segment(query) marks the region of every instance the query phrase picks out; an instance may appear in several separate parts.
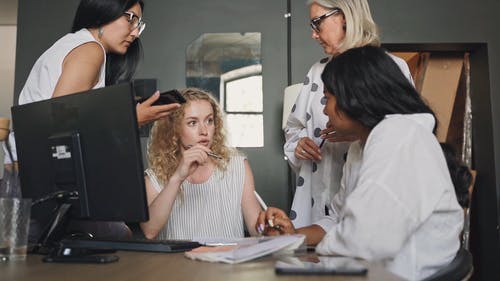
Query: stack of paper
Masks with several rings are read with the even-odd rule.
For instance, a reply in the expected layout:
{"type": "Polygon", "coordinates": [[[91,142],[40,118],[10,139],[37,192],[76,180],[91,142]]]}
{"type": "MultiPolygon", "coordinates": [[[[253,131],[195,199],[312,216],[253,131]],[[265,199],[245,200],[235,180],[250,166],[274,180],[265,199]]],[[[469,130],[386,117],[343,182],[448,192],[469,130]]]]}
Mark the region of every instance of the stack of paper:
{"type": "Polygon", "coordinates": [[[207,245],[222,245],[213,247],[205,246],[197,248],[185,253],[185,256],[192,259],[213,262],[221,262],[233,264],[251,260],[273,253],[285,251],[293,251],[303,244],[306,236],[299,234],[294,235],[287,235],[268,237],[256,237],[230,240],[224,239],[218,241],[214,239],[201,240],[197,242],[207,245]]]}

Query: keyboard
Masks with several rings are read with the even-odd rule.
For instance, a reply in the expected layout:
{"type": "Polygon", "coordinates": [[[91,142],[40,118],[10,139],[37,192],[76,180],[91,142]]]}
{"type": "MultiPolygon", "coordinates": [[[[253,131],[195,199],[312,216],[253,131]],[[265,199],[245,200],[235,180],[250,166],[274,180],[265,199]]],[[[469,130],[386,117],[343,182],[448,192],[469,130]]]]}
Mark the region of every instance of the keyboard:
{"type": "Polygon", "coordinates": [[[184,252],[203,245],[197,242],[186,240],[148,240],[144,239],[136,240],[128,240],[84,239],[65,239],[60,241],[63,248],[93,249],[112,250],[155,252],[168,253],[184,252]]]}

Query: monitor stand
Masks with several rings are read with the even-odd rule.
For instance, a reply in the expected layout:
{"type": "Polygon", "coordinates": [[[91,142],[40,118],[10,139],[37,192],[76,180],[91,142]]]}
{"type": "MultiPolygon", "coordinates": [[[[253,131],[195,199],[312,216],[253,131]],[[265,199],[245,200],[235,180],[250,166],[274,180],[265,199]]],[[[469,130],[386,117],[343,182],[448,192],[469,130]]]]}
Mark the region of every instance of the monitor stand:
{"type": "Polygon", "coordinates": [[[44,262],[60,262],[83,263],[107,263],[117,261],[119,258],[113,255],[95,255],[98,254],[113,253],[117,251],[110,249],[87,249],[79,247],[67,247],[61,241],[66,234],[65,230],[68,223],[71,218],[70,214],[70,210],[72,206],[71,201],[79,194],[76,192],[58,191],[36,201],[32,204],[38,204],[50,200],[56,200],[58,205],[57,210],[38,240],[37,244],[32,248],[31,252],[34,253],[46,255],[43,259],[44,262]]]}

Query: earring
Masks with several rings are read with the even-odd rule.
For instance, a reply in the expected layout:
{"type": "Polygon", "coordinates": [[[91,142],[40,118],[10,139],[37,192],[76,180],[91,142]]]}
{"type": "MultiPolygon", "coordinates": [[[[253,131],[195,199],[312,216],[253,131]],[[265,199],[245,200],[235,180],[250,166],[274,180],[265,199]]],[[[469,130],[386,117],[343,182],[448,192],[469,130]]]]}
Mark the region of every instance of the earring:
{"type": "Polygon", "coordinates": [[[104,32],[104,31],[102,27],[99,27],[98,32],[98,38],[101,39],[104,32]]]}

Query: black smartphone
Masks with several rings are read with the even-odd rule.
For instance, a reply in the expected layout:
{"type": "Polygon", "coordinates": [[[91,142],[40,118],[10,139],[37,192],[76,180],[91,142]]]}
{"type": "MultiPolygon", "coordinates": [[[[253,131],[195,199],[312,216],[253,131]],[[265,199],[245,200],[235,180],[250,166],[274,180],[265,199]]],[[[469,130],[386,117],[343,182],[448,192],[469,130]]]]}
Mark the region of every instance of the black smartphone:
{"type": "Polygon", "coordinates": [[[352,258],[345,257],[318,256],[313,259],[309,258],[303,258],[291,257],[277,261],[275,265],[275,270],[276,274],[281,274],[285,275],[289,274],[306,275],[365,275],[367,272],[367,267],[357,260],[352,258]]]}
{"type": "MultiPolygon", "coordinates": [[[[186,102],[186,101],[179,91],[175,89],[160,93],[160,96],[157,101],[154,102],[153,105],[162,105],[174,103],[179,103],[181,104],[186,102]]],[[[140,104],[150,97],[144,97],[137,100],[140,104]]]]}

